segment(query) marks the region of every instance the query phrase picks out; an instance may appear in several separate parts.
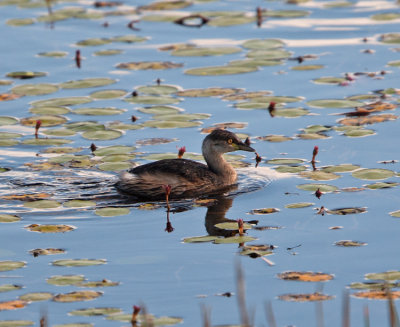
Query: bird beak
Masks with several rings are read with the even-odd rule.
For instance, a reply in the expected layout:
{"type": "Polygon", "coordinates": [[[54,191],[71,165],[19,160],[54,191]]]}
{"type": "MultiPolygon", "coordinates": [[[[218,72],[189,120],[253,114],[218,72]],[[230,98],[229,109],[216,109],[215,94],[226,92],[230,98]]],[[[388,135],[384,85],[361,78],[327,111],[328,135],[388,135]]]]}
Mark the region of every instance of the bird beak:
{"type": "Polygon", "coordinates": [[[237,149],[239,150],[251,152],[256,152],[254,151],[256,150],[251,147],[242,142],[242,143],[237,144],[237,149]]]}

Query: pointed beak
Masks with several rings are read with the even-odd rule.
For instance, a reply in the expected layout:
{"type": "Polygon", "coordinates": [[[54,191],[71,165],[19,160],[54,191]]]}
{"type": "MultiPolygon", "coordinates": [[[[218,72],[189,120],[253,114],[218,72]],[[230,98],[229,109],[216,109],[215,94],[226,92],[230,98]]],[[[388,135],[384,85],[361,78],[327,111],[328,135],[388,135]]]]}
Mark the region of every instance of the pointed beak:
{"type": "Polygon", "coordinates": [[[246,151],[251,152],[256,152],[254,151],[256,150],[242,142],[238,144],[237,143],[238,150],[246,151]]]}

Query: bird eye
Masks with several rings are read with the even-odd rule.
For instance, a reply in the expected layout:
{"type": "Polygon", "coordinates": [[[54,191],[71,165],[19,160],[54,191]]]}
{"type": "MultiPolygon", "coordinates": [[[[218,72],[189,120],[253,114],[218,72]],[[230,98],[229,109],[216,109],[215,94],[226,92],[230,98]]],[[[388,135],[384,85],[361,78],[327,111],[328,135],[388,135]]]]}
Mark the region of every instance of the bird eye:
{"type": "Polygon", "coordinates": [[[233,142],[233,140],[232,139],[228,139],[227,143],[228,141],[228,144],[232,144],[233,142]]]}

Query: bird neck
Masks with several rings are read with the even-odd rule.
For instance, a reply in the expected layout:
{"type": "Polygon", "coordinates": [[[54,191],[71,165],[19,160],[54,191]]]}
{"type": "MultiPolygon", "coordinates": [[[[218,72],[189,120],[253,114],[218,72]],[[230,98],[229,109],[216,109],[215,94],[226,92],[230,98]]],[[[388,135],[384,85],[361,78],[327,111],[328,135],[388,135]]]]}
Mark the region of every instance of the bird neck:
{"type": "Polygon", "coordinates": [[[210,170],[223,179],[224,184],[232,184],[236,181],[237,175],[235,170],[223,157],[222,153],[215,151],[209,147],[203,145],[203,155],[206,162],[210,170]]]}

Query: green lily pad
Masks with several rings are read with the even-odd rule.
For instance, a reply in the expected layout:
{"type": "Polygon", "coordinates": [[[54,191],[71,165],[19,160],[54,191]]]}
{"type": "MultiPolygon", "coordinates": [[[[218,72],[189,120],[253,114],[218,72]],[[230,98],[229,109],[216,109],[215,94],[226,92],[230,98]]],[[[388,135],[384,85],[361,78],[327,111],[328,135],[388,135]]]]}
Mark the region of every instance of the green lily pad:
{"type": "Polygon", "coordinates": [[[105,208],[97,209],[95,212],[96,215],[103,217],[112,217],[117,216],[128,215],[130,212],[129,208],[121,207],[107,207],[105,208]]]}
{"type": "Polygon", "coordinates": [[[116,83],[116,80],[109,78],[86,78],[86,79],[71,81],[66,82],[60,84],[60,87],[66,89],[74,89],[87,88],[104,86],[116,83]]]}
{"type": "Polygon", "coordinates": [[[16,290],[22,289],[23,286],[19,285],[11,284],[2,284],[4,285],[0,285],[0,293],[7,292],[11,291],[16,290]]]}
{"type": "Polygon", "coordinates": [[[299,10],[268,10],[263,13],[263,16],[267,17],[278,18],[296,18],[308,16],[310,13],[309,11],[299,10]]]}
{"type": "Polygon", "coordinates": [[[106,162],[99,165],[98,166],[99,169],[105,171],[112,171],[116,172],[124,170],[128,170],[128,169],[132,168],[132,164],[129,162],[106,162]]]}
{"type": "Polygon", "coordinates": [[[306,161],[302,159],[292,158],[274,158],[276,159],[271,159],[266,161],[266,163],[276,165],[286,165],[301,164],[305,162],[306,161]]]}
{"type": "Polygon", "coordinates": [[[286,166],[279,166],[273,169],[281,173],[298,173],[306,170],[308,168],[305,166],[290,166],[284,165],[286,166]]]}
{"type": "Polygon", "coordinates": [[[349,286],[349,288],[354,289],[360,289],[377,290],[381,290],[386,288],[387,287],[391,288],[398,287],[398,284],[394,283],[378,282],[365,282],[359,283],[361,282],[354,282],[356,283],[351,283],[349,286]]]}
{"type": "Polygon", "coordinates": [[[53,98],[44,100],[40,100],[32,102],[31,101],[31,105],[35,107],[46,106],[69,106],[81,104],[85,104],[90,102],[94,100],[89,97],[81,96],[77,96],[75,97],[67,97],[53,98]]]}
{"type": "Polygon", "coordinates": [[[24,206],[29,208],[38,209],[50,209],[57,208],[61,205],[59,202],[52,200],[36,200],[38,201],[24,202],[24,206]]]}
{"type": "Polygon", "coordinates": [[[149,39],[148,37],[144,37],[133,35],[126,35],[122,36],[119,36],[111,38],[111,41],[114,42],[133,43],[139,42],[143,42],[149,39]]]}
{"type": "Polygon", "coordinates": [[[159,115],[174,114],[176,114],[184,111],[184,109],[173,106],[169,106],[165,105],[166,106],[160,105],[158,106],[153,106],[141,108],[140,108],[137,110],[143,113],[159,115]]]}
{"type": "Polygon", "coordinates": [[[65,124],[65,127],[74,131],[80,132],[91,131],[103,131],[105,130],[105,126],[104,125],[94,121],[82,121],[84,122],[79,122],[69,123],[65,124]]]}
{"type": "Polygon", "coordinates": [[[57,295],[53,297],[53,301],[58,302],[66,303],[75,302],[86,301],[93,300],[99,297],[104,293],[100,292],[92,291],[88,290],[84,290],[86,291],[78,291],[62,294],[57,294],[57,295]]]}
{"type": "Polygon", "coordinates": [[[25,301],[30,302],[45,301],[53,298],[53,294],[48,292],[36,292],[32,293],[27,293],[19,296],[19,299],[25,301]]]}
{"type": "Polygon", "coordinates": [[[115,67],[119,69],[138,70],[161,70],[177,68],[181,68],[184,64],[170,62],[152,61],[146,61],[142,62],[132,62],[120,63],[115,67]]]}
{"type": "Polygon", "coordinates": [[[24,26],[31,25],[35,23],[35,20],[31,18],[17,18],[13,19],[10,19],[6,20],[6,24],[12,26],[24,26]]]}
{"type": "Polygon", "coordinates": [[[140,10],[154,11],[165,10],[173,10],[182,9],[192,5],[192,3],[188,1],[182,0],[176,0],[172,1],[156,1],[139,7],[140,10]]]}
{"type": "Polygon", "coordinates": [[[249,236],[231,236],[233,237],[219,238],[215,239],[214,242],[216,244],[230,244],[243,243],[252,241],[256,240],[256,238],[249,236]]]}
{"type": "Polygon", "coordinates": [[[0,132],[0,139],[10,139],[22,137],[22,134],[14,133],[4,132],[0,132]]]}
{"type": "Polygon", "coordinates": [[[285,205],[285,208],[294,209],[298,208],[302,208],[309,207],[315,205],[314,203],[304,202],[300,202],[298,203],[293,203],[285,205]]]}
{"type": "Polygon", "coordinates": [[[315,133],[326,132],[330,130],[331,130],[331,128],[330,126],[318,125],[310,125],[303,129],[304,132],[307,133],[315,133]]]}
{"type": "Polygon", "coordinates": [[[229,65],[233,66],[238,65],[236,66],[251,67],[268,67],[281,65],[285,62],[284,61],[279,59],[266,59],[264,60],[258,57],[254,59],[249,58],[245,59],[235,60],[229,62],[229,65]]]}
{"type": "Polygon", "coordinates": [[[110,39],[104,38],[89,38],[91,39],[82,40],[77,42],[76,45],[79,46],[99,46],[111,43],[112,42],[110,39]]]}
{"type": "Polygon", "coordinates": [[[315,64],[313,65],[299,65],[291,67],[291,70],[298,71],[303,71],[316,70],[321,69],[325,67],[324,65],[319,65],[315,64]]]}
{"type": "Polygon", "coordinates": [[[33,321],[23,320],[0,320],[0,327],[17,327],[30,326],[34,325],[34,323],[33,321]]]}
{"type": "Polygon", "coordinates": [[[247,59],[248,58],[263,60],[281,60],[286,59],[292,56],[292,52],[282,49],[268,49],[266,50],[250,50],[246,55],[247,59]]]}
{"type": "Polygon", "coordinates": [[[0,261],[0,272],[9,271],[10,271],[21,268],[26,266],[26,263],[21,261],[0,261]]]}
{"type": "Polygon", "coordinates": [[[260,140],[271,142],[283,142],[291,140],[293,140],[293,138],[282,135],[268,135],[266,136],[260,137],[260,140]]]}
{"type": "MultiPolygon", "coordinates": [[[[225,222],[223,223],[219,223],[214,226],[218,228],[220,229],[231,230],[238,230],[238,222],[225,222]]],[[[249,224],[245,223],[243,223],[243,228],[246,230],[250,229],[253,227],[249,224]]]]}
{"type": "Polygon", "coordinates": [[[162,105],[175,104],[180,102],[180,99],[174,97],[163,95],[165,96],[154,96],[148,95],[150,96],[138,96],[126,98],[124,100],[130,103],[138,103],[152,105],[162,105]]]}
{"type": "Polygon", "coordinates": [[[93,281],[83,282],[77,285],[77,286],[82,287],[92,287],[90,288],[99,287],[110,287],[117,286],[121,283],[117,282],[114,282],[104,279],[100,281],[93,281]]]}
{"type": "Polygon", "coordinates": [[[55,92],[58,91],[59,87],[57,85],[45,83],[41,83],[43,84],[25,84],[16,86],[11,89],[11,92],[20,96],[26,96],[43,95],[50,94],[55,92]]]}
{"type": "Polygon", "coordinates": [[[47,233],[63,233],[74,230],[76,228],[73,226],[61,224],[60,225],[46,224],[32,224],[25,227],[27,229],[34,232],[47,233]]]}
{"type": "Polygon", "coordinates": [[[265,102],[269,104],[271,102],[275,102],[276,104],[287,103],[292,103],[302,101],[303,99],[302,97],[286,96],[276,96],[269,95],[265,96],[261,96],[251,97],[249,100],[252,102],[261,103],[265,102]]]}
{"type": "Polygon", "coordinates": [[[377,133],[373,130],[369,129],[351,129],[349,130],[344,132],[344,135],[350,137],[363,137],[373,135],[377,133]]]}
{"type": "Polygon", "coordinates": [[[309,114],[309,112],[307,109],[303,108],[284,108],[280,109],[277,109],[272,112],[272,114],[273,116],[289,118],[294,118],[304,116],[309,114]]]}
{"type": "Polygon", "coordinates": [[[312,183],[310,184],[302,184],[295,186],[299,189],[307,191],[314,192],[320,189],[320,191],[324,193],[333,192],[337,191],[338,188],[335,186],[327,184],[312,183]]]}
{"type": "Polygon", "coordinates": [[[349,207],[351,208],[346,208],[332,209],[326,210],[329,214],[342,215],[354,214],[363,213],[367,211],[365,207],[349,207]]]}
{"type": "Polygon", "coordinates": [[[398,13],[392,13],[388,12],[390,13],[383,13],[372,15],[371,18],[372,20],[381,21],[388,21],[393,20],[400,19],[400,14],[398,13]]]}
{"type": "Polygon", "coordinates": [[[42,52],[38,53],[38,56],[43,57],[47,57],[62,58],[67,56],[68,54],[68,52],[60,51],[51,51],[49,52],[42,52]]]}
{"type": "Polygon", "coordinates": [[[41,106],[37,107],[33,107],[28,110],[34,114],[41,115],[61,115],[66,114],[70,112],[70,109],[64,106],[41,106]]]}
{"type": "Polygon", "coordinates": [[[296,135],[299,138],[305,140],[310,140],[325,139],[330,137],[326,135],[321,133],[301,133],[296,135]]]}
{"type": "Polygon", "coordinates": [[[63,203],[63,204],[65,207],[74,208],[88,207],[92,207],[96,206],[96,202],[87,200],[72,200],[68,201],[63,203]]]}
{"type": "Polygon", "coordinates": [[[116,139],[122,136],[123,134],[122,132],[115,130],[102,130],[98,131],[94,130],[95,131],[87,131],[83,133],[82,132],[82,137],[86,139],[93,140],[109,140],[116,139]]]}
{"type": "Polygon", "coordinates": [[[400,271],[385,271],[387,272],[377,273],[369,273],[365,275],[365,278],[369,280],[378,280],[391,281],[400,280],[400,271]]]}
{"type": "Polygon", "coordinates": [[[340,178],[340,176],[336,174],[328,172],[318,171],[309,171],[307,172],[301,172],[300,175],[301,177],[314,180],[323,181],[328,180],[332,180],[340,178]]]}
{"type": "MultiPolygon", "coordinates": [[[[322,78],[317,78],[313,80],[314,83],[319,84],[339,84],[346,81],[346,79],[341,77],[320,77],[322,78]]],[[[355,98],[354,100],[356,100],[355,98]]]]}
{"type": "Polygon", "coordinates": [[[74,153],[82,151],[82,148],[64,147],[51,147],[53,148],[48,148],[43,151],[46,153],[58,153],[56,154],[65,153],[74,153]]]}
{"type": "Polygon", "coordinates": [[[183,241],[185,243],[197,243],[208,242],[212,242],[218,238],[217,236],[213,236],[207,235],[205,236],[200,236],[184,238],[183,241]]]}
{"type": "Polygon", "coordinates": [[[249,16],[244,13],[236,13],[236,15],[224,16],[219,16],[215,17],[207,23],[209,24],[207,25],[218,27],[224,27],[238,25],[254,23],[255,19],[253,16],[249,16]]]}
{"type": "Polygon", "coordinates": [[[265,102],[261,103],[247,101],[245,102],[241,102],[234,104],[234,107],[241,110],[258,109],[266,109],[269,107],[269,103],[265,102]]]}
{"type": "Polygon", "coordinates": [[[72,111],[72,113],[80,115],[87,115],[91,116],[106,115],[110,115],[121,114],[126,110],[122,109],[118,109],[113,107],[104,107],[100,108],[78,108],[72,111]]]}
{"type": "Polygon", "coordinates": [[[57,260],[52,262],[52,265],[57,266],[75,267],[88,266],[98,265],[105,264],[107,261],[104,259],[65,259],[63,260],[57,260]]]}
{"type": "Polygon", "coordinates": [[[184,73],[188,75],[207,76],[232,75],[235,74],[241,74],[246,73],[253,72],[258,70],[257,67],[235,66],[237,65],[228,65],[226,66],[220,66],[206,67],[189,69],[184,72],[184,73]]]}
{"type": "Polygon", "coordinates": [[[20,217],[16,215],[6,214],[0,214],[0,223],[10,223],[20,221],[21,219],[20,217]]]}
{"type": "Polygon", "coordinates": [[[74,310],[68,313],[71,315],[74,316],[97,316],[114,314],[118,313],[122,313],[122,311],[120,308],[102,307],[99,307],[95,308],[90,308],[74,310]]]}
{"type": "Polygon", "coordinates": [[[324,4],[324,8],[344,8],[354,6],[354,3],[347,1],[332,1],[334,2],[329,2],[324,4]]]}
{"type": "Polygon", "coordinates": [[[370,189],[379,189],[390,188],[398,186],[400,183],[392,182],[377,182],[377,183],[366,185],[364,186],[370,189]]]}
{"type": "Polygon", "coordinates": [[[186,128],[199,126],[203,123],[196,121],[169,121],[153,120],[149,120],[143,123],[144,128],[145,127],[149,127],[163,129],[182,128],[186,128]]]}
{"type": "Polygon", "coordinates": [[[197,56],[209,56],[226,55],[238,53],[242,51],[240,48],[236,47],[232,47],[224,46],[226,47],[219,46],[221,47],[200,47],[186,48],[177,49],[171,52],[171,55],[176,56],[190,57],[197,56]]]}
{"type": "Polygon", "coordinates": [[[336,246],[349,247],[356,247],[363,246],[367,245],[367,243],[358,241],[346,240],[342,240],[334,243],[336,246]]]}
{"type": "Polygon", "coordinates": [[[58,275],[50,277],[46,280],[48,284],[50,284],[60,286],[73,285],[77,285],[84,281],[85,279],[83,275],[58,275]]]}
{"type": "Polygon", "coordinates": [[[56,126],[62,124],[63,124],[68,121],[67,120],[66,118],[62,116],[50,115],[37,115],[39,116],[34,116],[26,118],[21,119],[20,123],[26,126],[30,126],[34,127],[36,124],[39,119],[41,122],[41,126],[45,127],[56,126]]]}
{"type": "Polygon", "coordinates": [[[0,126],[9,125],[13,125],[18,123],[18,119],[17,119],[13,117],[4,116],[0,116],[0,126]]]}
{"type": "Polygon", "coordinates": [[[108,50],[103,50],[95,51],[93,54],[93,55],[98,56],[107,56],[116,55],[124,53],[124,51],[119,49],[106,49],[108,50]]]}
{"type": "Polygon", "coordinates": [[[112,122],[111,122],[106,126],[110,129],[115,130],[119,130],[123,131],[128,130],[136,130],[141,129],[144,127],[140,124],[136,124],[130,123],[132,124],[123,123],[119,121],[114,121],[112,122]]]}
{"type": "Polygon", "coordinates": [[[97,156],[101,156],[116,155],[129,153],[134,151],[136,147],[118,145],[116,146],[110,146],[102,148],[97,149],[94,153],[97,156]]]}
{"type": "Polygon", "coordinates": [[[123,97],[127,95],[127,91],[123,90],[114,89],[112,90],[105,90],[97,91],[90,93],[90,97],[94,98],[95,99],[112,99],[119,98],[123,97]]]}
{"type": "Polygon", "coordinates": [[[59,129],[51,129],[43,131],[42,133],[46,135],[53,136],[58,136],[63,137],[68,136],[72,136],[76,134],[75,132],[69,129],[61,128],[59,129]]]}
{"type": "Polygon", "coordinates": [[[178,87],[173,85],[152,85],[148,86],[140,86],[136,88],[137,92],[146,94],[151,95],[169,95],[177,92],[181,90],[182,89],[178,87]]]}
{"type": "Polygon", "coordinates": [[[19,71],[15,72],[7,73],[6,76],[10,78],[23,79],[29,79],[39,77],[43,77],[47,75],[47,73],[43,72],[24,71],[19,71]]]}
{"type": "Polygon", "coordinates": [[[242,43],[242,47],[252,50],[261,50],[278,48],[286,46],[284,42],[278,39],[251,39],[253,40],[248,40],[242,43]]]}
{"type": "Polygon", "coordinates": [[[363,103],[358,101],[347,100],[335,99],[325,99],[321,100],[316,100],[308,101],[307,104],[312,107],[319,108],[349,108],[358,107],[362,105],[363,105],[363,103]]]}
{"type": "Polygon", "coordinates": [[[91,323],[68,323],[66,324],[61,324],[53,325],[53,327],[91,327],[95,326],[91,323]]]}
{"type": "Polygon", "coordinates": [[[352,174],[353,177],[364,180],[377,180],[386,179],[390,177],[394,176],[395,173],[393,171],[386,169],[361,169],[354,171],[352,174]]]}
{"type": "Polygon", "coordinates": [[[395,211],[388,213],[393,217],[400,218],[400,210],[395,211]]]}
{"type": "Polygon", "coordinates": [[[188,97],[210,97],[227,96],[236,94],[244,90],[240,89],[234,88],[210,87],[208,87],[210,88],[187,89],[182,91],[177,92],[178,97],[179,96],[188,97]]]}
{"type": "Polygon", "coordinates": [[[360,166],[351,164],[339,164],[341,165],[331,166],[326,166],[319,169],[325,172],[336,173],[344,172],[348,172],[353,171],[360,168],[360,166]]]}
{"type": "Polygon", "coordinates": [[[0,139],[0,146],[3,147],[11,147],[16,145],[19,144],[19,141],[14,139],[0,139]]]}
{"type": "Polygon", "coordinates": [[[207,119],[212,115],[208,114],[198,113],[194,113],[192,114],[165,114],[157,115],[153,116],[154,121],[155,120],[181,122],[187,121],[202,120],[207,119]]]}

